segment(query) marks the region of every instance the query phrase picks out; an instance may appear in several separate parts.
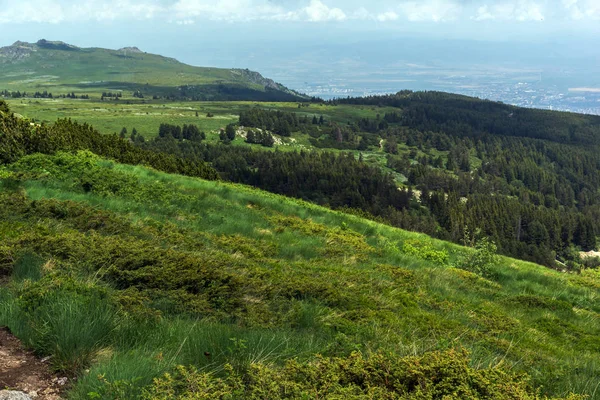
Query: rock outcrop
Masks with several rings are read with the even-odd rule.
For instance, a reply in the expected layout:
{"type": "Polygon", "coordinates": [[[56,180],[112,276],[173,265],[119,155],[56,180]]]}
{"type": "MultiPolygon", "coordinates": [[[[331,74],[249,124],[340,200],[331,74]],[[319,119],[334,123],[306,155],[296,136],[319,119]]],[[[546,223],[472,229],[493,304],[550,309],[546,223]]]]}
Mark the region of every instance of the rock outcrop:
{"type": "Polygon", "coordinates": [[[32,400],[32,397],[23,392],[16,391],[2,390],[0,392],[0,400],[32,400]]]}

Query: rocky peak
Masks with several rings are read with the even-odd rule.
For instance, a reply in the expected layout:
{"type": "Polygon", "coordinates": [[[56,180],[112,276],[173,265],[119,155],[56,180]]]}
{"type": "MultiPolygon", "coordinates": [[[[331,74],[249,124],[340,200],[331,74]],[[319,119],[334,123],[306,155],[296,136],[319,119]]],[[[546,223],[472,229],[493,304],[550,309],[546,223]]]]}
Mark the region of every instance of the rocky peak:
{"type": "Polygon", "coordinates": [[[40,48],[55,50],[76,51],[80,50],[79,47],[72,45],[66,43],[61,41],[50,41],[43,39],[41,39],[35,44],[40,48]]]}
{"type": "Polygon", "coordinates": [[[143,53],[138,47],[132,46],[130,47],[125,47],[118,50],[118,51],[128,53],[143,53]]]}
{"type": "Polygon", "coordinates": [[[282,90],[283,86],[270,79],[263,77],[260,73],[246,69],[232,69],[232,73],[239,75],[249,80],[253,83],[258,84],[267,88],[282,90]]]}
{"type": "Polygon", "coordinates": [[[35,47],[33,44],[25,42],[17,41],[13,45],[0,48],[0,63],[9,62],[19,61],[24,59],[30,56],[32,52],[36,51],[35,47]]]}
{"type": "Polygon", "coordinates": [[[11,45],[13,46],[11,47],[25,47],[32,48],[33,46],[33,44],[31,43],[21,41],[17,41],[11,45]]]}

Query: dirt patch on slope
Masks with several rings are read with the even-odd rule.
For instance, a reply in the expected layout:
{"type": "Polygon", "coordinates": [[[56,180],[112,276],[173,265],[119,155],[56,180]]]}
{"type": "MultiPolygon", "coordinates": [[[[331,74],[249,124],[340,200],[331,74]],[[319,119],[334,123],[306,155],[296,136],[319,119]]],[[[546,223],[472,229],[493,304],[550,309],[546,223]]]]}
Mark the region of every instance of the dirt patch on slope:
{"type": "Polygon", "coordinates": [[[30,352],[24,350],[21,342],[17,339],[5,328],[0,328],[0,389],[7,389],[25,392],[35,399],[48,400],[56,400],[60,399],[60,392],[62,387],[66,382],[66,378],[60,378],[50,373],[49,366],[37,358],[30,352]]]}

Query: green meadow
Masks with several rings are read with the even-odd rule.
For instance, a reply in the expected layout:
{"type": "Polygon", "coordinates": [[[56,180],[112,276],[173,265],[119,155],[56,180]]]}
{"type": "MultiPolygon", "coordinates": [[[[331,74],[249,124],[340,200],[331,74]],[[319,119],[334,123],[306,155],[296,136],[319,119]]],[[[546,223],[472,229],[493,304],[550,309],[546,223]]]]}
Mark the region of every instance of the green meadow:
{"type": "Polygon", "coordinates": [[[12,111],[37,121],[49,123],[59,118],[69,118],[81,122],[87,122],[103,133],[119,133],[124,126],[130,131],[135,127],[139,133],[149,139],[156,137],[161,123],[167,123],[177,125],[194,124],[207,133],[216,133],[230,123],[238,123],[239,111],[257,106],[266,109],[294,112],[299,116],[306,115],[312,118],[313,115],[322,116],[329,121],[344,123],[361,118],[374,118],[379,114],[395,110],[391,108],[379,108],[363,106],[336,106],[317,104],[311,104],[306,107],[298,108],[298,103],[240,102],[179,102],[143,100],[124,97],[124,100],[111,101],[68,99],[6,99],[12,111]],[[214,117],[208,117],[209,112],[214,117]]]}
{"type": "Polygon", "coordinates": [[[23,44],[11,47],[20,48],[22,52],[27,52],[28,56],[11,61],[9,54],[7,62],[3,63],[3,73],[0,79],[0,85],[10,90],[43,89],[56,92],[62,88],[76,89],[87,88],[92,90],[96,87],[106,90],[117,83],[123,83],[172,87],[183,85],[198,85],[211,84],[217,81],[243,84],[260,88],[257,84],[252,84],[241,73],[226,69],[190,66],[163,56],[125,49],[115,50],[96,48],[80,48],[64,49],[64,45],[43,44],[39,42],[34,44],[23,44]]]}
{"type": "Polygon", "coordinates": [[[530,256],[554,266],[566,246],[581,264],[578,251],[599,232],[587,223],[597,211],[575,215],[576,207],[593,206],[595,154],[587,153],[595,143],[598,121],[584,116],[509,108],[505,105],[432,92],[415,92],[327,104],[301,96],[250,71],[192,67],[171,59],[134,50],[78,49],[58,41],[2,47],[0,90],[12,98],[0,102],[0,322],[60,374],[71,378],[63,396],[69,399],[425,399],[600,399],[600,271],[565,260],[563,271],[499,255],[530,256]],[[335,207],[335,196],[324,193],[357,163],[352,156],[317,165],[334,177],[301,162],[306,150],[349,154],[392,175],[356,174],[356,193],[339,192],[363,208],[336,210],[221,180],[240,170],[253,186],[270,177],[282,194],[291,171],[306,172],[287,184],[301,196],[335,207]],[[429,222],[439,216],[429,233],[471,245],[467,247],[392,227],[389,215],[403,228],[429,222]],[[527,237],[521,238],[521,213],[515,240],[513,221],[499,214],[513,207],[522,211],[527,237]],[[154,141],[162,124],[198,126],[198,131],[180,130],[154,141]],[[313,178],[317,198],[297,184],[313,178]],[[490,235],[485,226],[506,229],[509,237],[490,235]],[[251,130],[261,130],[245,141],[249,128],[238,125],[245,115],[251,130]],[[396,196],[409,180],[415,195],[396,196]],[[52,91],[54,98],[31,98],[35,92],[52,91]],[[88,99],[63,98],[70,92],[88,99]],[[191,101],[242,99],[257,101],[191,101]],[[483,205],[471,211],[461,205],[483,205]],[[508,253],[506,244],[522,250],[508,253]],[[419,196],[429,190],[428,203],[419,196]]]}

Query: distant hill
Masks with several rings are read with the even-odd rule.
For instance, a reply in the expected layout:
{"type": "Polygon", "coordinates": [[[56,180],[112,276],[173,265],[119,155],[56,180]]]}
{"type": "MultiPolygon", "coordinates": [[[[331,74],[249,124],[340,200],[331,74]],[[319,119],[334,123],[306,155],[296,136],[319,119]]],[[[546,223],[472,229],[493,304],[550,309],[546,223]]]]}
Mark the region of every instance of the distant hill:
{"type": "Polygon", "coordinates": [[[345,104],[395,107],[403,110],[400,122],[404,126],[424,132],[443,132],[452,136],[478,138],[488,135],[541,139],[563,144],[586,145],[584,146],[600,144],[600,116],[517,107],[499,102],[450,93],[432,91],[416,92],[405,90],[395,94],[357,98],[336,99],[331,101],[332,104],[345,104]]]}
{"type": "Polygon", "coordinates": [[[189,66],[174,59],[144,52],[136,47],[127,47],[117,50],[98,48],[82,48],[58,41],[50,41],[42,39],[35,43],[17,41],[13,45],[0,48],[0,88],[12,91],[39,91],[43,90],[61,92],[72,90],[95,92],[118,90],[139,91],[146,97],[158,96],[166,98],[202,100],[241,100],[294,101],[304,99],[305,97],[263,76],[257,72],[241,69],[227,69],[189,66]]]}

